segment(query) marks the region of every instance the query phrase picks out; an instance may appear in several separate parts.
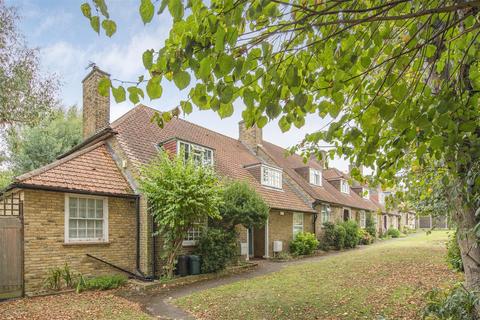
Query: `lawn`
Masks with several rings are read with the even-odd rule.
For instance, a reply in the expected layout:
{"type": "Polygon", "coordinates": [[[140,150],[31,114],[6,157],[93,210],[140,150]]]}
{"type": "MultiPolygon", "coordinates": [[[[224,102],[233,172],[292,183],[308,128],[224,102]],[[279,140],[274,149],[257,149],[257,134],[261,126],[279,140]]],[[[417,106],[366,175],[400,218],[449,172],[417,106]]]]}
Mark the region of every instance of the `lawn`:
{"type": "Polygon", "coordinates": [[[5,302],[0,302],[0,319],[4,320],[11,319],[20,319],[37,320],[44,319],[55,320],[92,319],[105,320],[109,319],[116,320],[146,320],[151,318],[140,310],[139,305],[114,295],[114,290],[107,292],[85,292],[80,294],[72,293],[51,296],[21,299],[5,302]]]}
{"type": "Polygon", "coordinates": [[[445,262],[445,243],[447,239],[447,232],[437,231],[429,235],[424,233],[412,235],[407,238],[387,241],[362,249],[331,256],[319,261],[289,266],[275,273],[199,292],[177,299],[175,303],[201,319],[419,319],[424,303],[425,293],[434,287],[448,286],[458,281],[461,276],[449,270],[445,262]]]}

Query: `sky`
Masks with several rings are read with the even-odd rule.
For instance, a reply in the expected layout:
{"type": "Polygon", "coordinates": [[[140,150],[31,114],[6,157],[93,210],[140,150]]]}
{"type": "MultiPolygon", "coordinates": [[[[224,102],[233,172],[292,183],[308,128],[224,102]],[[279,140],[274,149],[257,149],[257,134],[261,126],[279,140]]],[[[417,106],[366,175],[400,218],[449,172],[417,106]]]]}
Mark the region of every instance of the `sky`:
{"type": "MultiPolygon", "coordinates": [[[[111,74],[112,79],[135,81],[143,73],[142,54],[147,49],[158,49],[162,47],[169,32],[172,21],[168,13],[156,15],[151,23],[144,26],[138,12],[139,0],[108,0],[110,17],[117,23],[117,31],[112,38],[96,34],[91,28],[88,20],[81,14],[80,5],[85,1],[67,0],[6,0],[7,5],[14,6],[18,9],[20,20],[18,24],[20,30],[25,36],[29,46],[39,48],[42,71],[48,74],[55,74],[61,82],[59,96],[63,106],[82,105],[82,92],[81,81],[88,72],[87,67],[92,61],[101,69],[111,74]]],[[[299,143],[306,134],[322,128],[329,120],[310,114],[301,130],[294,127],[286,133],[282,133],[276,121],[269,122],[263,129],[263,136],[265,140],[287,148],[299,143]]],[[[241,119],[243,104],[239,101],[236,105],[234,114],[230,118],[222,119],[212,111],[194,110],[190,115],[181,115],[184,119],[232,137],[238,138],[238,123],[241,119]]],[[[189,88],[179,91],[174,84],[164,80],[162,98],[152,101],[148,97],[140,102],[161,111],[168,110],[177,105],[181,99],[186,97],[189,88]]],[[[134,106],[128,101],[118,104],[111,98],[111,121],[115,120],[134,106]]],[[[347,170],[348,162],[336,158],[332,165],[342,170],[347,170]]]]}

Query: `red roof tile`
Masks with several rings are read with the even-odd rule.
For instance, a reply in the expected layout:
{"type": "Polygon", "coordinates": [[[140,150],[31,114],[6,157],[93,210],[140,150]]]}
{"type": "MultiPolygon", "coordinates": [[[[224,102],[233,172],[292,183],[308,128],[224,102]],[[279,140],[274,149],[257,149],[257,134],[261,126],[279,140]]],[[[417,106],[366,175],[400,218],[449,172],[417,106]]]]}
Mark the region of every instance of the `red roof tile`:
{"type": "Polygon", "coordinates": [[[20,176],[16,178],[16,183],[20,185],[54,188],[76,191],[83,191],[102,194],[129,195],[134,195],[132,190],[109,153],[103,141],[69,155],[48,165],[20,176]]]}

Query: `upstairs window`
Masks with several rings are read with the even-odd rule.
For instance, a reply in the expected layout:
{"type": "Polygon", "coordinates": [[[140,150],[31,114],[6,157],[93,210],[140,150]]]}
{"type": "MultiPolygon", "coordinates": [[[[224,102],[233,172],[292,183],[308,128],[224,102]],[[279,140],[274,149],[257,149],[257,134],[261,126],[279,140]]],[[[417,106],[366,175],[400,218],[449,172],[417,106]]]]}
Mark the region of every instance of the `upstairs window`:
{"type": "Polygon", "coordinates": [[[309,183],[317,186],[321,186],[322,184],[322,172],[319,170],[310,168],[309,171],[309,183]]]}
{"type": "Polygon", "coordinates": [[[179,146],[178,150],[183,151],[186,161],[192,159],[196,165],[204,165],[213,166],[213,152],[211,149],[197,145],[181,141],[179,141],[179,146]]]}
{"type": "Polygon", "coordinates": [[[362,188],[362,194],[363,198],[368,200],[369,198],[370,200],[370,193],[368,188],[362,188]]]}
{"type": "Polygon", "coordinates": [[[330,214],[331,210],[330,205],[326,204],[327,205],[322,205],[321,214],[321,220],[322,224],[325,223],[329,222],[330,218],[330,214]]]}
{"type": "Polygon", "coordinates": [[[344,193],[349,194],[350,192],[350,188],[348,182],[346,180],[342,179],[341,181],[340,179],[340,184],[341,192],[344,193]]]}
{"type": "Polygon", "coordinates": [[[262,185],[263,185],[279,189],[283,188],[282,187],[282,170],[275,168],[262,165],[261,170],[261,181],[262,185]]]}

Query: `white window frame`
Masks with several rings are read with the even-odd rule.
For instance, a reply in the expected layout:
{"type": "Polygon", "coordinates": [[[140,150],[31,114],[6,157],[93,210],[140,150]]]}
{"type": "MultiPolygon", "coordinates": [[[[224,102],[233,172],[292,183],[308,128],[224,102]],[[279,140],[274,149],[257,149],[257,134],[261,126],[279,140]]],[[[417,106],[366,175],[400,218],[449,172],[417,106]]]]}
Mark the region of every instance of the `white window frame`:
{"type": "Polygon", "coordinates": [[[196,246],[201,236],[207,226],[207,222],[203,222],[199,222],[193,224],[195,225],[187,231],[186,237],[182,242],[182,246],[196,246]]]}
{"type": "Polygon", "coordinates": [[[369,200],[370,198],[370,192],[368,188],[362,188],[362,197],[365,199],[369,200]]]}
{"type": "Polygon", "coordinates": [[[200,152],[202,157],[202,163],[200,164],[204,165],[213,166],[214,164],[214,153],[212,149],[192,143],[181,140],[177,140],[177,154],[180,154],[182,145],[188,147],[188,151],[185,151],[187,152],[189,158],[193,153],[198,152],[200,152]],[[206,153],[210,153],[210,157],[209,162],[206,161],[205,154],[208,154],[206,153]]]}
{"type": "Polygon", "coordinates": [[[322,224],[330,221],[331,213],[331,208],[329,204],[323,204],[321,208],[321,220],[322,224]],[[324,212],[326,212],[326,215],[327,219],[325,222],[324,218],[325,216],[324,212]]]}
{"type": "Polygon", "coordinates": [[[349,182],[344,179],[341,179],[340,182],[340,189],[342,193],[349,194],[350,192],[350,187],[348,183],[349,182]]]}
{"type": "Polygon", "coordinates": [[[292,227],[293,238],[295,238],[297,234],[304,231],[304,213],[300,212],[293,212],[292,217],[292,223],[293,229],[292,227]],[[301,224],[297,223],[296,222],[296,217],[301,217],[301,224]]]}
{"type": "Polygon", "coordinates": [[[67,193],[65,195],[64,222],[65,226],[64,231],[64,243],[105,243],[109,241],[108,210],[108,198],[100,196],[88,195],[75,194],[67,193]],[[103,200],[103,217],[102,228],[103,226],[102,234],[103,234],[102,238],[90,238],[76,239],[74,238],[70,239],[69,234],[69,222],[70,216],[69,207],[70,198],[79,198],[86,199],[103,200]]]}
{"type": "Polygon", "coordinates": [[[364,210],[360,210],[359,213],[359,223],[361,228],[365,228],[366,226],[366,211],[364,210]]]}
{"type": "Polygon", "coordinates": [[[309,168],[309,180],[310,184],[318,186],[322,186],[322,171],[317,169],[309,168]],[[316,178],[318,177],[318,181],[315,180],[317,180],[316,178]]]}
{"type": "Polygon", "coordinates": [[[261,183],[262,185],[277,189],[282,189],[283,181],[283,171],[280,169],[264,165],[262,165],[261,168],[261,183]],[[278,180],[277,178],[272,176],[268,179],[265,178],[265,174],[267,173],[267,175],[269,171],[273,174],[278,174],[278,180]]]}

